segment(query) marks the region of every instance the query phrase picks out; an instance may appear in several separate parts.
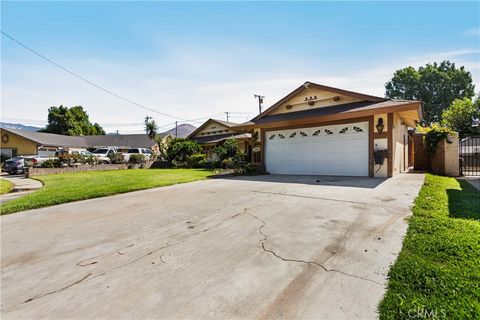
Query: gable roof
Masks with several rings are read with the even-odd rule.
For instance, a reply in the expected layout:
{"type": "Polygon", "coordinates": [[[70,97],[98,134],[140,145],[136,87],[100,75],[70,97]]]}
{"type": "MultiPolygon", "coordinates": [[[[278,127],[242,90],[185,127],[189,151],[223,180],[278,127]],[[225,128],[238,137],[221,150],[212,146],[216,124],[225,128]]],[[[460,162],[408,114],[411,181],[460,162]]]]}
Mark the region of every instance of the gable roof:
{"type": "Polygon", "coordinates": [[[87,147],[86,142],[83,136],[68,136],[49,133],[30,131],[21,130],[17,129],[12,129],[2,128],[2,131],[7,131],[41,145],[52,146],[80,147],[87,147]]]}
{"type": "Polygon", "coordinates": [[[345,118],[364,116],[387,111],[391,112],[392,109],[398,111],[416,109],[421,119],[422,111],[422,104],[420,101],[408,100],[387,100],[379,102],[371,102],[367,101],[357,102],[299,111],[272,115],[262,118],[249,121],[237,126],[239,129],[244,130],[259,125],[270,127],[276,123],[283,122],[287,122],[291,123],[300,121],[307,122],[317,122],[321,119],[326,120],[326,118],[338,117],[345,118]]]}
{"type": "Polygon", "coordinates": [[[187,138],[189,138],[193,137],[200,131],[210,123],[213,122],[215,122],[226,127],[231,128],[236,126],[239,125],[238,123],[222,121],[223,120],[211,119],[211,118],[207,120],[200,126],[188,135],[187,138]]]}
{"type": "Polygon", "coordinates": [[[316,89],[328,91],[352,97],[360,99],[364,101],[377,102],[386,101],[387,99],[380,97],[369,95],[337,88],[322,85],[307,81],[296,89],[264,111],[252,119],[255,120],[262,118],[267,115],[280,106],[292,98],[297,95],[302,91],[308,88],[316,88],[316,89]]]}
{"type": "Polygon", "coordinates": [[[114,134],[110,135],[102,135],[88,136],[84,136],[84,138],[88,147],[96,148],[99,147],[105,147],[112,146],[130,148],[149,148],[155,145],[156,141],[151,139],[145,134],[114,134]]]}
{"type": "Polygon", "coordinates": [[[141,148],[151,147],[155,145],[155,141],[149,138],[147,134],[106,135],[84,136],[69,136],[49,133],[29,131],[14,129],[10,129],[2,128],[3,131],[9,132],[22,137],[40,145],[51,146],[74,147],[91,148],[111,146],[141,148]]]}

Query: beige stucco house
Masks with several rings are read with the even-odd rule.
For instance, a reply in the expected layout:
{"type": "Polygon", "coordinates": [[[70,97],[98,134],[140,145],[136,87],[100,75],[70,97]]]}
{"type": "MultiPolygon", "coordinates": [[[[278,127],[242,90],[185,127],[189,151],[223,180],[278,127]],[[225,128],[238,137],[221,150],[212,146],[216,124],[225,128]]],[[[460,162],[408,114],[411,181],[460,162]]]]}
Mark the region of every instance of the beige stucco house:
{"type": "Polygon", "coordinates": [[[214,152],[215,147],[221,144],[226,140],[230,138],[233,138],[237,140],[240,149],[250,158],[251,148],[250,146],[251,134],[249,133],[240,132],[234,128],[239,124],[236,123],[213,119],[209,119],[190,134],[187,138],[198,142],[202,147],[204,152],[207,156],[207,161],[213,161],[218,160],[214,152]]]}
{"type": "Polygon", "coordinates": [[[267,172],[278,174],[300,174],[390,177],[408,169],[412,148],[407,128],[414,128],[422,117],[423,107],[420,101],[393,100],[306,82],[250,121],[233,127],[234,131],[252,134],[252,162],[259,166],[263,166],[267,172]]]}

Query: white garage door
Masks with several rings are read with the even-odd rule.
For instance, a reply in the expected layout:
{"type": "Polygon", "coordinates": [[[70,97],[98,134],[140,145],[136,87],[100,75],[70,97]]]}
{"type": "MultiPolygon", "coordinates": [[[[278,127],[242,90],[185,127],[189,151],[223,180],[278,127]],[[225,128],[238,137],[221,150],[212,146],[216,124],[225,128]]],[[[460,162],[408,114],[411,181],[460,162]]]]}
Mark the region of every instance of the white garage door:
{"type": "Polygon", "coordinates": [[[272,131],[267,131],[265,136],[266,140],[265,161],[267,171],[273,174],[335,175],[354,176],[368,176],[368,121],[350,124],[272,131]]]}

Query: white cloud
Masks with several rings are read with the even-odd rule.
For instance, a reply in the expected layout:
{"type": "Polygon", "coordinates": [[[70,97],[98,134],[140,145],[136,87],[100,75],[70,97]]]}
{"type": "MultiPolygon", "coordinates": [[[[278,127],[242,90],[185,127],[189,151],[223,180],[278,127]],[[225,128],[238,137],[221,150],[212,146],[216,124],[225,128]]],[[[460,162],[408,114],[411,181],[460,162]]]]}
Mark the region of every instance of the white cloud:
{"type": "MultiPolygon", "coordinates": [[[[257,113],[257,103],[253,96],[256,92],[266,96],[265,107],[271,105],[307,80],[369,94],[383,96],[385,83],[391,78],[395,70],[411,65],[417,67],[426,63],[448,59],[472,72],[475,83],[479,80],[478,50],[461,50],[432,53],[419,56],[400,53],[386,61],[363,61],[362,65],[355,68],[350,65],[328,65],[326,61],[321,61],[325,66],[321,68],[316,60],[308,61],[283,53],[269,52],[247,46],[227,45],[211,48],[183,45],[170,49],[164,58],[145,61],[118,62],[95,59],[61,62],[88,79],[128,98],[153,108],[188,119],[210,116],[223,117],[223,111],[240,112],[244,114],[232,114],[232,121],[246,121],[249,112],[251,117],[257,113]]],[[[29,119],[46,119],[48,106],[62,104],[70,106],[82,104],[89,113],[92,121],[103,123],[141,123],[146,115],[152,115],[162,126],[175,120],[144,110],[113,97],[72,77],[61,70],[41,62],[29,65],[8,63],[2,65],[2,117],[29,119]]],[[[130,127],[117,127],[122,132],[142,132],[142,125],[130,127]]],[[[115,127],[108,127],[112,132],[115,127]]]]}

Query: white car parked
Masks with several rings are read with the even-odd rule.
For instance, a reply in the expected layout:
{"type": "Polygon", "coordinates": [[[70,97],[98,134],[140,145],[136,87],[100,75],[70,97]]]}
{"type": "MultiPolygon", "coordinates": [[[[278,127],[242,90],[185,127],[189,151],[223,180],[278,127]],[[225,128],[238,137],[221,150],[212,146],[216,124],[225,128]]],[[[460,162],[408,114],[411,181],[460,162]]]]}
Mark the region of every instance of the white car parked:
{"type": "Polygon", "coordinates": [[[144,148],[132,148],[127,151],[129,152],[123,153],[125,163],[129,161],[131,155],[136,154],[143,154],[146,158],[148,161],[152,157],[153,153],[150,149],[144,148]]]}
{"type": "Polygon", "coordinates": [[[116,153],[118,153],[117,149],[110,147],[106,148],[100,148],[93,151],[92,154],[97,158],[99,163],[111,163],[110,156],[116,153]]]}

